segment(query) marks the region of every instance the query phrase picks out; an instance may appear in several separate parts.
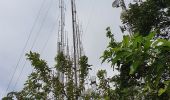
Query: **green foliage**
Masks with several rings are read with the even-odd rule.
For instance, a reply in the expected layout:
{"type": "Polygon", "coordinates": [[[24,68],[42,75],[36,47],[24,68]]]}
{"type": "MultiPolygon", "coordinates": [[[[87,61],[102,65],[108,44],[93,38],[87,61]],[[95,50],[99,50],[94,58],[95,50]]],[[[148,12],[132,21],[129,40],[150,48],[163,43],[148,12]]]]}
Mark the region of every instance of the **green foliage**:
{"type": "MultiPolygon", "coordinates": [[[[123,41],[122,42],[110,41],[109,45],[107,49],[104,53],[102,57],[103,61],[107,61],[111,63],[114,69],[118,70],[121,74],[116,77],[114,75],[113,79],[115,82],[117,86],[116,85],[116,90],[119,90],[121,97],[126,96],[129,91],[132,92],[137,91],[135,92],[140,94],[140,92],[147,96],[148,94],[146,93],[152,94],[157,96],[157,98],[161,97],[164,94],[168,94],[166,89],[169,85],[169,83],[163,83],[168,80],[169,80],[170,74],[170,51],[170,42],[164,39],[155,38],[155,32],[151,32],[149,35],[144,37],[140,35],[136,34],[131,37],[127,35],[123,37],[123,41]],[[137,90],[130,89],[130,91],[129,88],[137,88],[137,90]],[[146,86],[145,90],[146,91],[142,90],[146,86]],[[112,45],[112,44],[116,44],[117,45],[112,45]]],[[[114,40],[114,37],[110,37],[109,36],[110,40],[114,40]]],[[[166,97],[170,97],[170,95],[166,95],[166,97]]],[[[128,95],[133,97],[133,93],[132,95],[128,95]]]]}
{"type": "Polygon", "coordinates": [[[145,0],[144,2],[131,4],[130,5],[126,12],[122,12],[121,16],[124,26],[121,27],[122,31],[126,30],[135,34],[131,36],[124,36],[122,42],[116,42],[113,36],[108,36],[108,31],[110,35],[111,33],[109,27],[107,30],[107,36],[111,40],[115,41],[110,41],[108,48],[105,51],[102,57],[104,61],[110,62],[114,69],[118,70],[120,74],[113,76],[112,80],[115,84],[115,90],[117,93],[117,98],[122,99],[128,99],[132,100],[136,99],[157,100],[168,100],[170,97],[170,91],[168,91],[169,87],[170,74],[169,70],[170,66],[169,60],[170,54],[170,42],[168,41],[169,35],[169,28],[170,24],[169,20],[170,14],[170,0],[145,0]],[[165,39],[160,39],[159,37],[163,38],[165,39]],[[117,45],[110,45],[115,44],[117,45]]]}
{"type": "Polygon", "coordinates": [[[91,70],[90,66],[92,66],[88,64],[88,57],[84,56],[82,56],[79,61],[80,69],[80,78],[84,79],[88,74],[89,70],[90,68],[91,70]]]}
{"type": "Polygon", "coordinates": [[[101,80],[106,78],[106,74],[107,74],[106,70],[99,70],[97,74],[97,77],[101,80]]]}
{"type": "Polygon", "coordinates": [[[144,36],[148,35],[150,32],[156,29],[158,33],[158,36],[161,36],[165,38],[168,38],[168,34],[169,34],[167,29],[169,28],[170,22],[169,18],[170,16],[170,1],[168,0],[147,0],[141,3],[130,4],[129,9],[125,12],[123,12],[121,17],[124,25],[122,30],[128,30],[130,29],[133,33],[137,33],[138,32],[144,36]]]}
{"type": "Polygon", "coordinates": [[[79,77],[80,79],[80,90],[81,92],[85,90],[85,85],[84,87],[85,80],[87,76],[89,73],[89,69],[91,69],[90,66],[92,66],[88,64],[88,57],[84,56],[80,57],[79,63],[80,67],[80,68],[79,72],[80,71],[79,77]]]}
{"type": "Polygon", "coordinates": [[[56,67],[56,69],[64,73],[65,71],[65,67],[62,66],[66,66],[66,59],[62,51],[61,53],[59,53],[55,59],[55,60],[57,63],[55,67],[56,67]]]}
{"type": "Polygon", "coordinates": [[[48,95],[51,91],[52,90],[51,85],[51,77],[50,72],[51,74],[51,69],[49,68],[45,60],[40,59],[40,55],[37,53],[30,52],[29,54],[26,54],[28,60],[30,60],[32,65],[33,66],[35,70],[28,76],[28,79],[24,85],[25,85],[25,86],[21,92],[20,91],[20,96],[22,96],[22,98],[39,99],[47,99],[48,95]]]}
{"type": "Polygon", "coordinates": [[[14,97],[18,95],[17,94],[16,92],[11,92],[6,95],[8,96],[1,99],[3,100],[13,100],[14,97]]]}
{"type": "Polygon", "coordinates": [[[93,98],[100,99],[109,100],[113,100],[118,98],[115,98],[115,91],[111,88],[110,84],[111,80],[110,79],[106,77],[107,73],[106,70],[100,70],[97,72],[97,76],[99,80],[99,81],[97,89],[98,89],[98,93],[95,93],[95,95],[93,95],[93,98]]]}
{"type": "Polygon", "coordinates": [[[88,58],[85,56],[80,57],[79,65],[80,67],[80,83],[79,81],[80,86],[79,87],[75,87],[75,85],[73,77],[74,72],[73,71],[73,66],[72,62],[69,57],[66,57],[62,52],[57,55],[55,59],[57,63],[54,68],[54,69],[49,68],[45,60],[40,59],[40,54],[31,52],[26,54],[27,58],[27,59],[31,61],[31,64],[34,69],[34,71],[29,75],[27,80],[24,85],[24,88],[20,91],[16,92],[12,92],[8,93],[7,97],[4,97],[3,100],[12,100],[15,98],[18,100],[46,100],[53,97],[54,98],[58,100],[64,100],[64,97],[68,99],[69,100],[75,100],[75,96],[78,95],[79,97],[81,96],[81,92],[85,90],[85,85],[84,87],[85,79],[89,72],[90,66],[92,66],[88,64],[88,58]],[[62,84],[58,76],[59,74],[53,72],[58,71],[64,74],[67,80],[67,82],[63,83],[62,84]]]}

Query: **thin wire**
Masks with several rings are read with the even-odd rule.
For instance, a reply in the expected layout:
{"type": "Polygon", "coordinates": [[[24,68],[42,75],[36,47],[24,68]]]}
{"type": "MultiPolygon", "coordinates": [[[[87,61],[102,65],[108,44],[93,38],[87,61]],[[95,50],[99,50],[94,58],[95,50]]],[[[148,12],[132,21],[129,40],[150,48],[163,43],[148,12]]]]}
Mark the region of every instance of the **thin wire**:
{"type": "MultiPolygon", "coordinates": [[[[48,43],[49,39],[51,36],[55,28],[56,23],[55,22],[50,32],[51,33],[48,37],[47,40],[44,45],[40,53],[41,54],[43,54],[46,47],[48,43]]],[[[59,17],[58,15],[57,20],[58,22],[59,17]]]]}
{"type": "MultiPolygon", "coordinates": [[[[38,32],[35,37],[32,45],[30,50],[32,50],[34,47],[38,37],[41,31],[43,26],[48,14],[51,7],[52,1],[53,0],[51,0],[49,6],[48,4],[48,9],[46,10],[45,15],[43,19],[39,29],[38,32]]],[[[22,74],[24,68],[25,68],[27,61],[26,59],[24,63],[24,64],[18,77],[14,86],[13,91],[15,89],[22,74]]]]}
{"type": "Polygon", "coordinates": [[[31,48],[30,50],[32,50],[34,47],[38,37],[40,34],[41,30],[44,25],[44,23],[46,19],[50,9],[51,8],[52,0],[51,1],[46,12],[46,15],[44,17],[39,29],[37,34],[36,35],[31,48]]]}
{"type": "MultiPolygon", "coordinates": [[[[44,54],[43,53],[46,47],[51,36],[55,28],[55,24],[57,23],[55,23],[52,28],[50,32],[51,34],[48,36],[46,41],[40,53],[40,54],[44,54]]],[[[26,60],[19,75],[16,81],[14,88],[15,89],[21,77],[21,76],[26,64],[26,60]]],[[[58,19],[58,18],[57,17],[57,19],[58,19]]]]}
{"type": "MultiPolygon", "coordinates": [[[[93,15],[92,11],[95,9],[93,5],[90,11],[89,16],[86,27],[84,32],[86,33],[89,25],[90,23],[91,17],[92,19],[92,13],[93,15]]],[[[92,4],[91,2],[90,4],[92,4]]],[[[92,3],[92,0],[91,1],[92,3]]],[[[94,1],[93,0],[93,2],[94,2],[94,1]]]]}
{"type": "MultiPolygon", "coordinates": [[[[44,50],[45,49],[50,38],[55,28],[54,29],[55,25],[56,24],[54,24],[50,32],[51,33],[48,37],[44,45],[42,51],[41,49],[42,54],[44,50]]],[[[26,60],[25,62],[18,77],[14,86],[14,87],[13,91],[15,89],[18,83],[21,78],[21,76],[26,64],[26,60]]],[[[41,54],[41,53],[40,52],[40,54],[41,54]]]]}
{"type": "Polygon", "coordinates": [[[9,82],[6,90],[5,93],[6,94],[12,81],[17,70],[19,64],[22,58],[22,56],[24,53],[29,41],[32,34],[35,26],[38,20],[38,19],[40,16],[41,11],[45,2],[45,0],[43,0],[42,4],[41,5],[37,15],[33,23],[33,26],[32,26],[28,37],[24,47],[21,53],[17,63],[14,69],[15,69],[9,82]]]}

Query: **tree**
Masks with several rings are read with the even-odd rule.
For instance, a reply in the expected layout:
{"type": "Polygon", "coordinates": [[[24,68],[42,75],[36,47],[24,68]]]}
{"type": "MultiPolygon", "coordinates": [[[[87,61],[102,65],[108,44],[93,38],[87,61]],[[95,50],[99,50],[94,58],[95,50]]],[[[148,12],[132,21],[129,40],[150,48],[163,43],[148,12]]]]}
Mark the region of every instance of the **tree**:
{"type": "Polygon", "coordinates": [[[156,30],[157,32],[158,37],[160,37],[169,38],[170,20],[169,21],[170,13],[170,1],[168,0],[143,0],[143,2],[136,3],[130,4],[129,9],[127,11],[123,11],[121,18],[124,25],[124,26],[121,27],[123,31],[126,30],[130,30],[134,33],[138,33],[143,35],[144,36],[148,35],[151,31],[156,30]]]}
{"type": "Polygon", "coordinates": [[[110,79],[106,77],[107,72],[105,71],[107,70],[99,70],[97,74],[98,80],[99,78],[98,88],[100,95],[99,96],[100,98],[104,98],[106,100],[111,100],[116,99],[114,97],[112,87],[111,89],[109,82],[110,84],[110,79]]]}
{"type": "Polygon", "coordinates": [[[126,11],[122,11],[121,17],[123,24],[121,27],[122,32],[127,31],[134,34],[130,37],[125,35],[122,42],[116,42],[109,28],[107,30],[107,36],[111,39],[108,47],[109,49],[104,52],[103,58],[104,62],[107,58],[107,61],[112,63],[112,66],[117,66],[116,69],[121,73],[113,77],[113,81],[116,83],[115,87],[116,87],[115,91],[119,94],[120,99],[131,98],[137,97],[141,98],[146,97],[145,99],[165,99],[165,100],[169,98],[169,91],[167,91],[169,84],[169,55],[170,57],[169,48],[169,42],[168,40],[170,35],[169,31],[170,27],[169,17],[170,17],[170,0],[143,0],[142,2],[132,3],[126,11]],[[131,94],[127,94],[129,90],[131,94]],[[162,37],[164,39],[158,39],[162,37]],[[120,98],[124,96],[126,98],[120,98]]]}
{"type": "Polygon", "coordinates": [[[89,73],[89,69],[91,69],[90,66],[92,66],[88,64],[88,58],[86,56],[82,56],[79,61],[80,68],[80,72],[79,76],[80,80],[80,88],[81,92],[85,90],[85,85],[84,87],[86,77],[87,77],[89,73]]]}
{"type": "Polygon", "coordinates": [[[75,85],[73,81],[73,70],[72,61],[61,52],[62,53],[59,53],[55,59],[57,63],[55,67],[54,68],[56,69],[49,68],[45,60],[40,59],[40,54],[31,52],[27,54],[26,55],[28,60],[30,60],[32,65],[34,69],[34,71],[29,75],[27,80],[25,84],[24,83],[24,88],[20,91],[16,92],[12,92],[8,93],[6,97],[3,98],[3,100],[12,100],[15,98],[18,100],[31,100],[42,100],[53,99],[62,100],[65,98],[67,98],[69,100],[73,100],[75,99],[75,95],[79,95],[79,97],[81,96],[81,92],[79,92],[80,90],[82,91],[84,87],[84,85],[85,79],[88,74],[88,70],[89,70],[91,65],[88,64],[88,59],[86,56],[82,56],[79,62],[81,75],[80,73],[80,87],[75,88],[75,85]],[[59,78],[57,73],[58,71],[64,73],[67,80],[65,83],[62,83],[59,78]]]}
{"type": "Polygon", "coordinates": [[[107,36],[110,40],[110,42],[108,46],[108,48],[104,53],[102,57],[103,61],[107,61],[111,63],[112,67],[120,72],[120,74],[116,76],[113,77],[113,82],[115,82],[116,91],[119,99],[131,99],[133,100],[137,98],[143,99],[142,98],[155,100],[156,99],[160,99],[164,98],[166,100],[170,98],[170,94],[169,90],[170,86],[170,71],[169,73],[170,67],[170,42],[164,39],[154,38],[156,33],[157,32],[153,32],[149,33],[149,35],[144,37],[138,34],[133,35],[132,37],[128,36],[128,35],[123,37],[123,41],[121,42],[116,42],[113,35],[110,30],[110,28],[107,28],[107,36]]]}

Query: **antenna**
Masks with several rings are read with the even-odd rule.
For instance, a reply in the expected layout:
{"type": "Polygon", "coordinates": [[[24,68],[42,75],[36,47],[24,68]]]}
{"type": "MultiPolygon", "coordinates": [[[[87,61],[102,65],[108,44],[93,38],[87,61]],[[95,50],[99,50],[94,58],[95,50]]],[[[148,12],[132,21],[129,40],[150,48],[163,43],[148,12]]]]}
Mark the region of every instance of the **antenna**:
{"type": "MultiPolygon", "coordinates": [[[[64,2],[64,0],[59,0],[60,17],[59,25],[58,40],[57,44],[58,52],[57,50],[58,54],[60,53],[64,53],[65,50],[65,46],[64,44],[65,40],[64,42],[65,38],[64,36],[65,34],[64,32],[65,28],[65,17],[64,19],[65,15],[64,2]]],[[[63,73],[59,71],[58,70],[58,75],[60,82],[64,84],[64,73],[63,73]]]]}
{"type": "MultiPolygon", "coordinates": [[[[75,81],[75,85],[77,88],[77,60],[76,53],[77,55],[76,44],[76,13],[75,0],[71,0],[72,16],[72,20],[73,34],[73,50],[74,56],[73,54],[74,67],[75,81]]],[[[78,99],[78,98],[77,97],[77,99],[78,99]]]]}
{"type": "MultiPolygon", "coordinates": [[[[75,0],[71,0],[72,16],[72,20],[73,36],[73,63],[74,67],[73,65],[74,73],[74,79],[75,87],[78,87],[79,83],[78,85],[79,74],[78,70],[79,72],[79,67],[80,67],[78,63],[80,58],[82,55],[82,49],[81,49],[82,47],[80,35],[81,33],[79,24],[77,20],[77,16],[76,5],[75,0]]],[[[75,98],[76,96],[76,100],[78,100],[78,96],[76,94],[75,98]]]]}

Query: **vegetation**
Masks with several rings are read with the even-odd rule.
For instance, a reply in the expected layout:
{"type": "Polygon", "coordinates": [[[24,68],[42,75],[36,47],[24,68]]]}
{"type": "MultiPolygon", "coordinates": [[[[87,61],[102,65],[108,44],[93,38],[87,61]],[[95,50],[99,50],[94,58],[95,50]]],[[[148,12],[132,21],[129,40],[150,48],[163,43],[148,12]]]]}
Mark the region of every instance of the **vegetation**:
{"type": "Polygon", "coordinates": [[[74,83],[73,80],[72,61],[68,58],[62,53],[59,53],[55,59],[57,63],[54,70],[48,67],[47,62],[41,59],[40,60],[40,55],[37,53],[30,52],[29,54],[26,54],[28,60],[30,60],[34,70],[28,77],[28,79],[25,84],[23,89],[21,91],[17,92],[12,92],[8,93],[7,97],[4,97],[3,100],[10,100],[14,98],[16,98],[19,100],[31,99],[32,100],[38,100],[43,99],[41,100],[54,99],[60,100],[64,99],[64,97],[68,99],[69,100],[74,100],[75,95],[80,95],[80,93],[78,92],[84,91],[84,80],[88,74],[89,68],[90,70],[90,66],[88,63],[88,59],[86,56],[82,56],[80,59],[79,63],[80,67],[80,87],[78,88],[79,87],[76,88],[74,83]],[[64,74],[67,79],[67,81],[66,83],[62,83],[61,80],[58,75],[59,75],[57,71],[59,71],[64,74]]]}
{"type": "Polygon", "coordinates": [[[108,48],[104,53],[102,57],[103,61],[107,61],[110,62],[113,68],[121,73],[115,76],[114,75],[112,79],[115,85],[115,92],[117,96],[117,99],[124,100],[134,100],[139,99],[139,100],[143,98],[147,100],[153,100],[158,99],[162,100],[164,98],[166,100],[170,97],[169,93],[170,83],[169,85],[170,79],[169,80],[170,72],[169,74],[170,68],[170,42],[164,39],[156,38],[155,37],[155,32],[150,33],[149,35],[144,37],[138,34],[133,35],[132,37],[128,36],[129,35],[125,36],[124,37],[122,42],[116,42],[113,37],[113,36],[108,28],[108,32],[107,34],[110,39],[110,42],[108,48]]]}
{"type": "Polygon", "coordinates": [[[128,4],[130,5],[128,10],[125,12],[123,11],[122,15],[121,13],[121,18],[124,25],[121,27],[123,31],[129,31],[129,30],[134,33],[138,33],[144,36],[148,35],[151,31],[157,31],[159,37],[163,37],[162,36],[167,38],[169,37],[170,19],[169,21],[170,11],[170,1],[168,0],[141,0],[145,2],[141,2],[132,4],[128,4]]]}
{"type": "Polygon", "coordinates": [[[115,72],[115,70],[119,72],[118,74],[110,78],[106,78],[107,70],[99,70],[97,74],[97,81],[92,81],[91,84],[96,86],[96,89],[92,89],[86,88],[86,79],[92,66],[88,64],[88,57],[83,56],[79,59],[79,63],[80,69],[78,70],[79,74],[79,85],[77,88],[74,83],[72,62],[70,58],[65,56],[63,53],[59,53],[55,59],[56,63],[54,69],[49,68],[45,60],[40,59],[40,54],[31,52],[25,56],[30,60],[34,70],[29,76],[26,82],[24,87],[22,91],[16,92],[12,92],[8,93],[7,97],[4,97],[3,100],[10,100],[16,97],[18,100],[29,99],[44,100],[48,99],[52,99],[63,100],[64,98],[70,100],[75,100],[77,95],[81,100],[88,100],[92,99],[97,100],[158,100],[170,100],[170,43],[169,39],[170,33],[169,34],[170,25],[169,27],[170,9],[170,0],[147,0],[138,3],[130,4],[129,9],[124,13],[123,11],[121,18],[124,26],[121,26],[122,32],[127,31],[133,34],[131,36],[124,34],[122,42],[117,42],[114,37],[109,27],[106,29],[109,42],[108,46],[101,57],[102,61],[109,63],[115,72]],[[64,74],[67,80],[67,83],[62,83],[58,76],[57,70],[64,74]]]}

